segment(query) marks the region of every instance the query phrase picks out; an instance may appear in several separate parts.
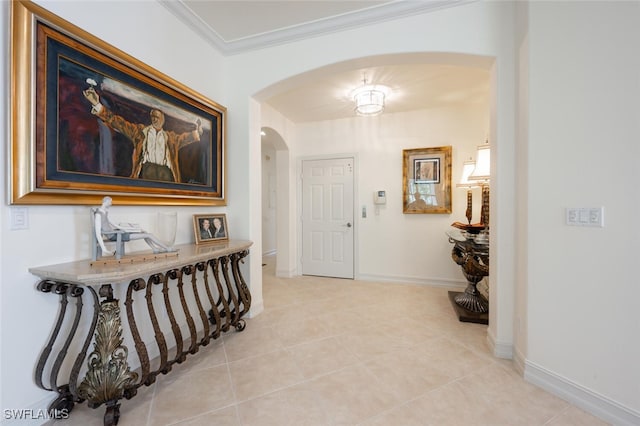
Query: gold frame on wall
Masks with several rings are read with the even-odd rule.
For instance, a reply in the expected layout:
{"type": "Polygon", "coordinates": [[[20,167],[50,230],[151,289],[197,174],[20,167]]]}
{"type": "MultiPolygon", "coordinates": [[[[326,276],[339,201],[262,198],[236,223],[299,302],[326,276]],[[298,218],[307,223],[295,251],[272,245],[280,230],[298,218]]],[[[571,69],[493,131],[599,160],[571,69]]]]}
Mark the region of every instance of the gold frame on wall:
{"type": "Polygon", "coordinates": [[[452,174],[452,146],[411,149],[403,150],[403,214],[446,214],[452,212],[451,178],[452,174]]]}
{"type": "Polygon", "coordinates": [[[11,7],[11,90],[9,204],[99,204],[105,195],[113,196],[115,204],[140,205],[226,205],[226,108],[207,98],[30,1],[13,1],[11,7]],[[160,108],[164,113],[167,132],[178,136],[189,135],[189,144],[179,144],[180,155],[175,155],[178,172],[172,169],[174,181],[161,181],[135,176],[136,161],[134,144],[119,129],[111,128],[98,119],[82,92],[94,86],[115,116],[120,115],[133,122],[149,124],[149,111],[160,108]],[[108,161],[96,160],[98,149],[105,150],[108,161]],[[110,146],[102,141],[106,127],[110,146]]]}

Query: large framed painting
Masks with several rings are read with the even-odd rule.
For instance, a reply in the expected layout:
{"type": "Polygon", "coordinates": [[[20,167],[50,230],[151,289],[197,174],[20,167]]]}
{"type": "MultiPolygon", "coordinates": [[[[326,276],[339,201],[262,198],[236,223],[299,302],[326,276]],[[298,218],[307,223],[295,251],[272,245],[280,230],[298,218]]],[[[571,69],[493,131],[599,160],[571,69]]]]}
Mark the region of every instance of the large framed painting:
{"type": "Polygon", "coordinates": [[[452,146],[411,149],[403,150],[403,213],[410,214],[422,214],[435,213],[440,214],[452,212],[451,180],[452,170],[452,146]]]}
{"type": "Polygon", "coordinates": [[[11,183],[10,200],[11,204],[99,204],[104,195],[110,195],[118,204],[225,205],[225,132],[226,108],[209,99],[29,1],[13,1],[12,5],[11,80],[11,183]]]}

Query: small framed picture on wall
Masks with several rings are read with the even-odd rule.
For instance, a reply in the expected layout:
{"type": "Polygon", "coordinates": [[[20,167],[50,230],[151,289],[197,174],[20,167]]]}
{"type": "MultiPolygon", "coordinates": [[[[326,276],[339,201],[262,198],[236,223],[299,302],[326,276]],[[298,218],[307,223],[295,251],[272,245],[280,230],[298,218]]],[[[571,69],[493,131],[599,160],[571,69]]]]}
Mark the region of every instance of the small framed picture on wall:
{"type": "Polygon", "coordinates": [[[447,214],[452,212],[451,177],[451,170],[452,146],[442,146],[403,150],[403,214],[447,214]]]}
{"type": "Polygon", "coordinates": [[[205,244],[228,240],[228,234],[226,218],[226,214],[195,214],[193,218],[194,232],[196,244],[205,244]]]}

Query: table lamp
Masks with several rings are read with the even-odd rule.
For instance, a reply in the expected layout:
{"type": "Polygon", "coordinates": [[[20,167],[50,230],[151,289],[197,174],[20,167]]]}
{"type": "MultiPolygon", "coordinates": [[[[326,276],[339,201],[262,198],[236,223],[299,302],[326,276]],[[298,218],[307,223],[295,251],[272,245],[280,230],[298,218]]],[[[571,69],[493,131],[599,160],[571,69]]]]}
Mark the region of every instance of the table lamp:
{"type": "Polygon", "coordinates": [[[462,176],[460,182],[456,184],[456,187],[467,188],[467,205],[465,214],[469,224],[471,224],[472,218],[472,188],[478,186],[477,182],[473,182],[468,179],[471,174],[475,168],[475,162],[471,160],[463,162],[463,169],[462,176]]]}
{"type": "Polygon", "coordinates": [[[490,146],[488,141],[483,145],[478,146],[476,157],[476,164],[473,172],[469,175],[468,180],[482,186],[482,199],[481,218],[480,223],[487,227],[489,226],[489,192],[490,170],[490,146]]]}

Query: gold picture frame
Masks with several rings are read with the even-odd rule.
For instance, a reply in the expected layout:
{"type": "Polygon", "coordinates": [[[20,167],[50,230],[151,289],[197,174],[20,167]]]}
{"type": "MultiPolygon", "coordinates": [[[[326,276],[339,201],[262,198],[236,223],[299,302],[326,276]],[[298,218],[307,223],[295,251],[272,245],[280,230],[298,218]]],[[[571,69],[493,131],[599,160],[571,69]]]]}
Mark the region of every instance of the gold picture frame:
{"type": "Polygon", "coordinates": [[[403,214],[447,214],[452,212],[451,178],[452,174],[452,146],[447,146],[439,147],[411,149],[403,149],[403,214]]]}
{"type": "Polygon", "coordinates": [[[225,214],[195,214],[193,217],[193,223],[195,240],[197,245],[214,243],[229,240],[227,223],[225,214]]]}
{"type": "Polygon", "coordinates": [[[112,196],[117,204],[140,205],[226,205],[225,159],[226,151],[226,108],[218,104],[28,0],[11,3],[11,45],[10,200],[10,204],[98,204],[106,194],[112,196]],[[159,115],[161,122],[157,128],[162,141],[152,153],[148,147],[148,134],[159,115]]]}

